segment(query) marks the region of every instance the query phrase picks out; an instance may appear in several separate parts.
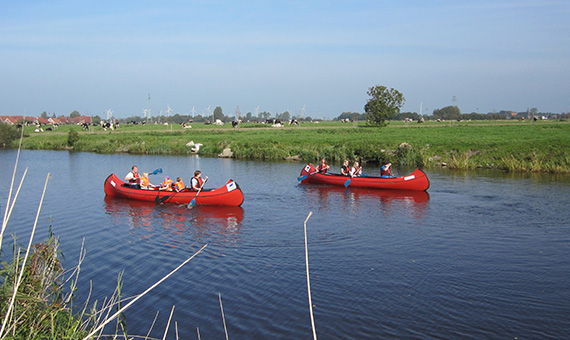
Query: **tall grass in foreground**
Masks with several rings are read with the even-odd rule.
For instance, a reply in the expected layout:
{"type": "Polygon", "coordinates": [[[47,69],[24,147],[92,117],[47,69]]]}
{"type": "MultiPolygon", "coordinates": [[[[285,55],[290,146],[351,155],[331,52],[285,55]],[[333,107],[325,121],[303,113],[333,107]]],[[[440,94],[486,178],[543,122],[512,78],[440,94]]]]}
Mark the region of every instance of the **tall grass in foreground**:
{"type": "MultiPolygon", "coordinates": [[[[0,339],[91,339],[108,338],[115,339],[122,338],[127,339],[144,338],[127,334],[124,315],[125,310],[181,268],[202,251],[208,245],[205,245],[184,262],[146,290],[129,301],[121,296],[122,274],[118,276],[117,287],[110,298],[106,299],[99,305],[96,300],[90,305],[89,296],[81,306],[74,306],[75,293],[81,266],[86,254],[82,245],[77,266],[68,271],[63,268],[60,260],[59,239],[49,231],[47,240],[37,243],[32,242],[36,233],[39,217],[50,176],[48,173],[29,240],[26,247],[19,246],[17,238],[13,237],[12,261],[0,262],[0,339]],[[114,334],[104,335],[103,331],[107,325],[113,321],[117,323],[114,334]]],[[[19,193],[27,173],[27,168],[13,197],[15,176],[20,152],[19,148],[0,233],[0,254],[4,249],[4,235],[19,193]]]]}

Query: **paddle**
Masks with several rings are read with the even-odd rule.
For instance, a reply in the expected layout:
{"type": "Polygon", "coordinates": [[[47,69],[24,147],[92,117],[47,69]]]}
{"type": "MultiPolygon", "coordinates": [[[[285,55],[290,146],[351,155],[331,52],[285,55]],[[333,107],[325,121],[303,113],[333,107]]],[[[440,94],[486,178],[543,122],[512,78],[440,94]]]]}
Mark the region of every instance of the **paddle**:
{"type": "Polygon", "coordinates": [[[173,194],[165,196],[161,198],[159,198],[159,193],[158,191],[157,196],[155,199],[155,202],[157,205],[164,202],[177,193],[179,192],[174,192],[173,194]]]}
{"type": "Polygon", "coordinates": [[[157,191],[157,195],[155,199],[155,204],[157,204],[157,205],[164,202],[179,192],[180,191],[176,191],[169,195],[167,195],[161,198],[159,198],[160,193],[161,189],[168,189],[167,187],[161,188],[160,186],[159,189],[157,191]]]}
{"type": "Polygon", "coordinates": [[[154,175],[161,174],[162,172],[162,168],[160,168],[155,170],[152,172],[148,174],[150,175],[154,175]]]}
{"type": "Polygon", "coordinates": [[[350,177],[344,184],[345,188],[347,188],[350,184],[352,177],[350,177]]]}
{"type": "Polygon", "coordinates": [[[306,174],[297,178],[299,182],[303,181],[305,179],[309,176],[314,174],[318,172],[316,171],[313,172],[308,174],[306,174]]]}
{"type": "Polygon", "coordinates": [[[202,185],[199,189],[196,195],[190,202],[188,205],[189,210],[190,209],[193,208],[196,203],[196,198],[201,191],[208,179],[207,177],[206,179],[202,185]]]}

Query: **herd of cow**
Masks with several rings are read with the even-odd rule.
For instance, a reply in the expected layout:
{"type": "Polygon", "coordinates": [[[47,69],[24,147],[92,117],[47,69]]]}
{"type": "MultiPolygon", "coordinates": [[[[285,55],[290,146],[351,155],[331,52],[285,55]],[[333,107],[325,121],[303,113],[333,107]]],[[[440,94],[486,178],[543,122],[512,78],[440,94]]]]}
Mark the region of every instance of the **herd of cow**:
{"type": "MultiPolygon", "coordinates": [[[[98,124],[94,123],[91,124],[84,122],[80,124],[81,128],[85,131],[89,130],[90,126],[100,126],[105,132],[108,129],[112,131],[119,128],[119,123],[115,121],[111,122],[102,121],[98,124]]],[[[281,120],[277,119],[267,119],[264,121],[256,122],[262,124],[269,124],[273,127],[283,127],[284,125],[281,120]]],[[[241,120],[231,121],[232,127],[237,128],[242,121],[241,120]]],[[[295,125],[300,126],[299,122],[295,119],[291,119],[288,123],[290,125],[295,125]]],[[[42,132],[44,131],[43,127],[37,123],[35,131],[38,132],[42,132]]],[[[53,128],[49,127],[44,130],[48,131],[57,130],[58,125],[54,123],[53,128]]],[[[213,123],[220,126],[225,124],[224,122],[218,119],[213,123]]],[[[137,125],[139,124],[144,125],[147,123],[143,121],[142,123],[133,121],[129,124],[137,125]]],[[[186,129],[187,128],[191,128],[191,125],[186,123],[182,123],[181,126],[186,129]]],[[[212,124],[209,120],[204,124],[212,124]]],[[[168,122],[163,124],[168,125],[168,122]]]]}

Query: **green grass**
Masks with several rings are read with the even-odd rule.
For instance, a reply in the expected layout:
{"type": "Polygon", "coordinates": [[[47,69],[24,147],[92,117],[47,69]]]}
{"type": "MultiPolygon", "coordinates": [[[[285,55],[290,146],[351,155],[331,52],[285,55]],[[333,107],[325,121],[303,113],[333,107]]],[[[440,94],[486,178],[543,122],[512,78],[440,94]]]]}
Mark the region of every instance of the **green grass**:
{"type": "Polygon", "coordinates": [[[118,130],[104,133],[99,126],[85,132],[75,127],[63,126],[56,132],[37,133],[28,131],[23,143],[23,148],[36,149],[68,149],[69,132],[74,128],[80,136],[73,143],[73,150],[102,153],[115,153],[188,155],[193,152],[186,144],[191,141],[202,144],[200,155],[216,157],[224,148],[231,148],[235,158],[258,160],[280,160],[295,156],[306,162],[315,162],[321,157],[325,157],[332,163],[340,162],[345,158],[367,162],[381,162],[388,159],[395,163],[422,167],[445,166],[458,169],[493,168],[508,171],[523,171],[565,173],[570,173],[570,123],[563,121],[522,122],[518,121],[474,121],[470,122],[428,122],[421,124],[415,123],[391,122],[389,126],[381,129],[368,127],[362,122],[345,124],[337,122],[303,123],[301,127],[273,128],[265,124],[242,123],[239,128],[232,128],[230,123],[220,127],[212,125],[192,124],[192,129],[183,129],[179,126],[147,125],[122,125],[118,130]],[[401,143],[408,143],[412,149],[398,149],[401,143]]]}

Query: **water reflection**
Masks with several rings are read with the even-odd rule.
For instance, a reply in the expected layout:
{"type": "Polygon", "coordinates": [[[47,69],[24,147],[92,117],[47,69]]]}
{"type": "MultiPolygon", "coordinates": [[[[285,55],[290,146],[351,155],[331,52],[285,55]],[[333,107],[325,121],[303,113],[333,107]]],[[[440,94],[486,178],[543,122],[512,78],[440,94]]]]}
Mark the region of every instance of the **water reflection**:
{"type": "Polygon", "coordinates": [[[141,239],[148,239],[159,237],[165,241],[160,242],[175,247],[181,244],[187,244],[190,240],[194,241],[220,243],[235,242],[239,234],[244,215],[243,207],[197,206],[188,210],[187,205],[169,204],[157,205],[152,202],[137,201],[126,199],[105,196],[105,214],[111,216],[115,225],[127,223],[134,234],[141,239]]]}
{"type": "Polygon", "coordinates": [[[337,204],[340,199],[350,204],[362,204],[368,201],[381,203],[384,213],[388,215],[401,210],[410,211],[415,218],[422,218],[428,206],[429,198],[429,193],[425,191],[395,190],[384,190],[360,188],[344,188],[340,187],[312,185],[313,186],[302,186],[306,190],[308,196],[319,201],[325,208],[337,204]]]}

